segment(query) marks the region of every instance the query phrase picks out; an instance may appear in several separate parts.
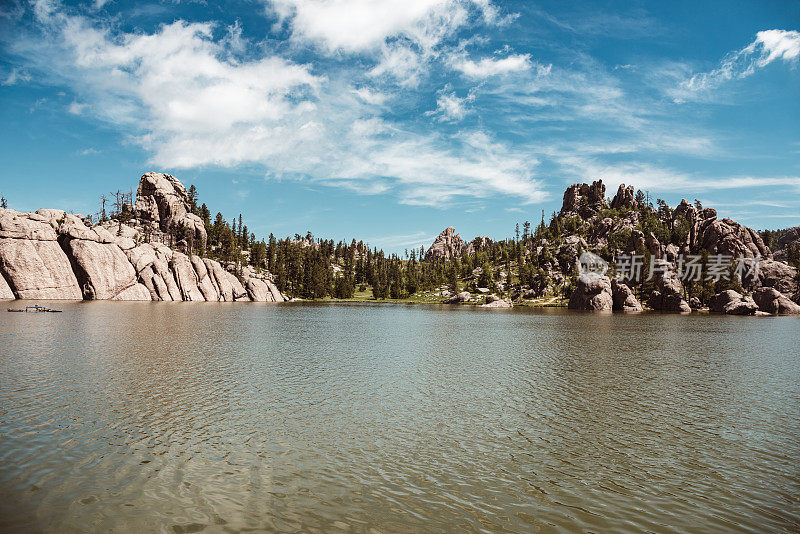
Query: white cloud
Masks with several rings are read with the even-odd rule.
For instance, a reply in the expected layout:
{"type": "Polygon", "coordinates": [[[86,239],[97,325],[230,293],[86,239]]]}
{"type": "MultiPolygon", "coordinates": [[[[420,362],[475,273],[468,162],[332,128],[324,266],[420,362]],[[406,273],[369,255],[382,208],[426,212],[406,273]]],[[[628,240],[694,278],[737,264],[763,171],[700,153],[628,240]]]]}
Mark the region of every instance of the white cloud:
{"type": "MultiPolygon", "coordinates": [[[[532,66],[531,58],[530,54],[513,54],[501,59],[489,58],[484,58],[476,62],[463,56],[452,57],[450,61],[452,68],[471,78],[483,78],[515,72],[528,71],[532,66]]],[[[545,74],[549,72],[549,67],[539,67],[539,74],[545,74]]]]}
{"type": "MultiPolygon", "coordinates": [[[[779,60],[789,63],[797,64],[800,53],[800,32],[773,29],[758,32],[754,41],[740,50],[730,53],[723,58],[719,67],[709,72],[696,74],[679,85],[681,89],[689,93],[712,89],[729,80],[745,78],[755,73],[759,69],[779,60]]],[[[682,100],[681,94],[677,94],[675,100],[682,100]]]]}
{"type": "Polygon", "coordinates": [[[360,87],[362,88],[352,90],[354,94],[355,94],[364,102],[371,105],[380,106],[386,103],[389,98],[387,94],[376,91],[366,87],[360,87]]]}
{"type": "Polygon", "coordinates": [[[462,120],[469,112],[468,104],[474,101],[476,96],[474,90],[464,97],[458,97],[455,92],[451,90],[449,85],[437,93],[437,108],[433,111],[425,112],[429,116],[434,116],[441,122],[457,122],[462,120]]]}
{"type": "Polygon", "coordinates": [[[67,110],[70,114],[77,115],[81,115],[85,112],[88,107],[86,104],[82,104],[77,102],[71,102],[67,108],[67,110]]]}
{"type": "Polygon", "coordinates": [[[45,36],[33,43],[20,39],[15,49],[55,83],[69,86],[77,100],[67,107],[71,113],[89,114],[117,126],[151,154],[151,165],[167,169],[254,164],[263,166],[268,177],[300,178],[369,194],[390,192],[404,203],[435,206],[459,198],[508,195],[529,203],[546,198],[541,185],[532,175],[536,161],[490,140],[485,134],[454,139],[434,133],[408,131],[381,117],[386,100],[395,96],[365,84],[371,77],[362,72],[363,80],[354,80],[350,72],[332,71],[328,77],[313,73],[311,66],[297,64],[268,51],[244,60],[236,52],[246,45],[237,26],[220,29],[213,24],[178,21],[160,27],[152,33],[123,33],[60,8],[59,4],[39,0],[33,8],[45,36]]]}
{"type": "Polygon", "coordinates": [[[9,86],[14,85],[19,82],[27,82],[31,80],[31,76],[23,69],[15,67],[10,70],[4,81],[0,82],[0,85],[5,86],[9,86]]]}
{"type": "Polygon", "coordinates": [[[478,7],[485,13],[494,13],[493,8],[487,0],[370,0],[272,0],[269,5],[282,21],[286,21],[290,25],[294,39],[314,42],[329,52],[341,51],[350,52],[363,52],[378,50],[387,39],[400,37],[408,39],[423,48],[430,48],[435,45],[446,35],[465,23],[469,15],[470,8],[478,7]]]}
{"type": "Polygon", "coordinates": [[[415,87],[418,85],[420,77],[423,72],[424,63],[427,59],[423,54],[416,51],[411,47],[403,44],[393,43],[394,44],[382,46],[381,58],[378,64],[369,71],[370,76],[375,77],[390,76],[399,82],[400,86],[415,87]]]}

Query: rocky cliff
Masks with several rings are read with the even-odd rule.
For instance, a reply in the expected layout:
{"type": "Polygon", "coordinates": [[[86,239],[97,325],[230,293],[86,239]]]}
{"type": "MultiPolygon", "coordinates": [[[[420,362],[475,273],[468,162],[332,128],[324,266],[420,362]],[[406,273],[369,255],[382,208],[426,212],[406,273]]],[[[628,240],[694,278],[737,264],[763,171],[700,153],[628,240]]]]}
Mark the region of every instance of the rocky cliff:
{"type": "Polygon", "coordinates": [[[40,209],[33,213],[22,213],[8,209],[0,209],[0,299],[35,299],[181,301],[241,301],[282,302],[288,299],[277,290],[270,274],[247,267],[237,275],[233,266],[226,268],[217,261],[191,254],[190,250],[200,250],[206,242],[206,230],[202,220],[191,212],[187,190],[175,177],[159,173],[146,173],[140,180],[133,217],[125,224],[115,220],[93,225],[84,218],[55,209],[40,209]],[[164,236],[176,235],[192,242],[184,253],[166,246],[164,236]]]}

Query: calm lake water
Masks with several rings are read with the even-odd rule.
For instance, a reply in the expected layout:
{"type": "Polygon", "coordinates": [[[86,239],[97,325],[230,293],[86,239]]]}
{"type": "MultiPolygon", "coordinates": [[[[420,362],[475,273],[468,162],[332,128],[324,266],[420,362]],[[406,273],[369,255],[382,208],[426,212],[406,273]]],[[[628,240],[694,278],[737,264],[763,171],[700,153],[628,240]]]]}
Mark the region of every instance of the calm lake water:
{"type": "Polygon", "coordinates": [[[595,315],[553,310],[496,310],[410,305],[139,303],[54,303],[64,314],[0,314],[0,530],[24,532],[233,532],[246,530],[292,532],[554,532],[798,531],[800,527],[800,318],[751,318],[699,315],[595,315]]]}

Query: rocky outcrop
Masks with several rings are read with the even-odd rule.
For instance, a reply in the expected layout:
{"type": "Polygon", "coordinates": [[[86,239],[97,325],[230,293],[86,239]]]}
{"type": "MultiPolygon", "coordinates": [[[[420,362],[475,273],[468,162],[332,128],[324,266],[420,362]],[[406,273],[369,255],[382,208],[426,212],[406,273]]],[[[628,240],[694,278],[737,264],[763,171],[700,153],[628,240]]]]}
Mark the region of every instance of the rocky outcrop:
{"type": "Polygon", "coordinates": [[[611,287],[613,306],[613,310],[618,311],[635,312],[642,311],[642,306],[629,287],[617,278],[611,279],[611,287]]]}
{"type": "Polygon", "coordinates": [[[796,244],[800,243],[800,226],[789,229],[777,240],[777,249],[785,249],[791,244],[796,244]]]}
{"type": "Polygon", "coordinates": [[[171,175],[154,172],[148,172],[141,177],[137,192],[137,196],[134,209],[137,217],[142,223],[160,231],[166,234],[170,234],[180,228],[184,228],[187,236],[192,238],[196,248],[204,248],[207,238],[206,229],[200,217],[191,213],[191,208],[188,192],[180,181],[171,175]]]}
{"type": "Polygon", "coordinates": [[[283,296],[273,282],[271,275],[261,273],[257,273],[249,266],[243,273],[246,283],[245,288],[250,299],[255,302],[282,302],[287,299],[283,296]]]}
{"type": "Polygon", "coordinates": [[[657,289],[652,293],[648,303],[652,309],[661,311],[674,312],[691,312],[689,304],[683,298],[683,287],[679,277],[678,279],[672,271],[664,275],[659,281],[657,285],[657,289]]]}
{"type": "Polygon", "coordinates": [[[765,245],[760,235],[755,231],[727,218],[718,220],[708,218],[700,226],[700,244],[711,254],[718,254],[729,255],[735,258],[743,257],[748,258],[759,256],[765,259],[772,259],[772,253],[765,245]]]}
{"type": "Polygon", "coordinates": [[[599,311],[611,311],[613,308],[613,299],[612,295],[611,282],[607,276],[603,276],[596,273],[590,272],[581,274],[578,278],[577,285],[570,298],[568,305],[568,309],[599,311]]]}
{"type": "Polygon", "coordinates": [[[464,244],[460,234],[455,234],[455,229],[451,226],[440,233],[426,253],[426,258],[443,259],[448,259],[461,256],[464,244]]]}
{"type": "Polygon", "coordinates": [[[560,216],[565,217],[579,215],[584,218],[588,218],[595,214],[602,208],[606,206],[605,193],[605,186],[601,180],[597,180],[590,185],[585,183],[575,184],[568,187],[564,194],[560,216]]]}
{"type": "Polygon", "coordinates": [[[12,210],[0,209],[0,272],[17,299],[59,299],[80,300],[82,296],[78,281],[73,272],[69,259],[57,241],[57,235],[48,218],[38,214],[23,214],[12,210]]]}
{"type": "Polygon", "coordinates": [[[760,310],[764,312],[776,315],[790,315],[800,314],[800,305],[792,301],[775,289],[770,287],[757,288],[753,293],[752,298],[760,310]]]}
{"type": "MultiPolygon", "coordinates": [[[[241,279],[214,260],[176,251],[158,241],[144,242],[147,238],[140,230],[151,232],[173,229],[175,225],[192,226],[197,218],[188,211],[188,195],[180,182],[168,175],[149,173],[142,178],[136,212],[144,219],[131,221],[131,226],[115,220],[92,226],[88,219],[56,209],[42,209],[34,213],[22,213],[4,209],[0,210],[0,298],[51,299],[188,301],[241,301],[282,302],[288,299],[276,287],[269,273],[246,267],[241,271],[241,279]]],[[[201,223],[192,230],[195,239],[205,239],[205,230],[201,223]]]]}
{"type": "Polygon", "coordinates": [[[633,208],[635,205],[635,198],[634,187],[631,185],[626,187],[624,183],[620,185],[616,194],[612,200],[610,207],[613,209],[623,210],[633,208]]]}
{"type": "Polygon", "coordinates": [[[492,245],[492,241],[489,237],[483,236],[485,237],[477,237],[468,243],[466,247],[466,253],[470,255],[482,251],[490,249],[492,245]]]}

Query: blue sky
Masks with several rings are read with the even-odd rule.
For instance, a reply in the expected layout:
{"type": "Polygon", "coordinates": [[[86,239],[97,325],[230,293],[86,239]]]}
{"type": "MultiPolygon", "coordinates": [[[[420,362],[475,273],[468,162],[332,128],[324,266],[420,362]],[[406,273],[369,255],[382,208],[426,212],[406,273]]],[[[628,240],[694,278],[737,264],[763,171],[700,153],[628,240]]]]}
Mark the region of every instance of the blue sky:
{"type": "Polygon", "coordinates": [[[567,184],[603,178],[609,197],[623,181],[674,204],[684,197],[701,200],[721,213],[757,228],[783,228],[800,223],[800,2],[505,2],[485,0],[266,0],[204,2],[101,0],[73,3],[43,0],[0,4],[0,158],[0,191],[17,210],[58,207],[81,213],[96,212],[100,194],[135,187],[141,173],[151,170],[168,172],[198,187],[202,200],[229,219],[241,213],[256,235],[305,233],[337,239],[357,237],[393,251],[428,243],[445,226],[452,225],[465,237],[510,237],[516,222],[533,221],[558,209],[567,184]]]}

